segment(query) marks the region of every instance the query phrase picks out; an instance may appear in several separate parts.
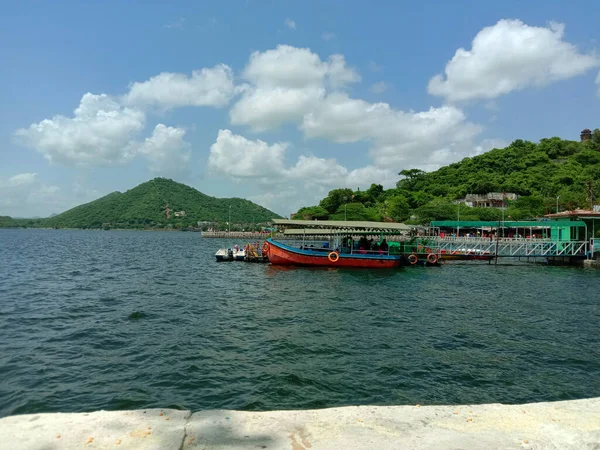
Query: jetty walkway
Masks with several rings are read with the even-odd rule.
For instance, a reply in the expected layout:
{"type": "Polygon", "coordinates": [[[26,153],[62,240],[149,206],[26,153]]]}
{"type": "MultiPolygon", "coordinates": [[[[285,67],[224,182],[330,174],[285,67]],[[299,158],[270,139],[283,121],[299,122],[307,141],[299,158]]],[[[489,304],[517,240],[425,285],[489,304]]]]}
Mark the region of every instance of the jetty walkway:
{"type": "Polygon", "coordinates": [[[482,405],[418,406],[359,406],[314,410],[256,412],[217,410],[196,412],[162,409],[127,411],[55,414],[33,414],[0,418],[0,444],[2,448],[14,450],[97,449],[152,449],[169,450],[250,449],[285,450],[356,449],[434,450],[455,449],[546,449],[579,450],[600,449],[600,397],[582,400],[514,405],[489,404],[482,405]]]}

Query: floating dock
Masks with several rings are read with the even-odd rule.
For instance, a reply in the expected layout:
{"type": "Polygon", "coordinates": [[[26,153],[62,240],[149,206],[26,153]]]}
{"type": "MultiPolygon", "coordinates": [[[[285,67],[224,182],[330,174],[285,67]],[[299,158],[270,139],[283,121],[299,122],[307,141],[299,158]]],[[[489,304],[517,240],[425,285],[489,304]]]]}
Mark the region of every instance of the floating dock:
{"type": "Polygon", "coordinates": [[[64,414],[30,414],[0,419],[0,440],[3,448],[14,450],[103,449],[209,450],[216,449],[316,450],[393,449],[398,450],[429,449],[434,450],[457,449],[467,450],[512,449],[546,449],[579,450],[600,448],[600,398],[580,400],[516,405],[495,404],[432,406],[356,406],[327,409],[253,412],[249,411],[214,410],[196,412],[162,409],[64,414]]]}

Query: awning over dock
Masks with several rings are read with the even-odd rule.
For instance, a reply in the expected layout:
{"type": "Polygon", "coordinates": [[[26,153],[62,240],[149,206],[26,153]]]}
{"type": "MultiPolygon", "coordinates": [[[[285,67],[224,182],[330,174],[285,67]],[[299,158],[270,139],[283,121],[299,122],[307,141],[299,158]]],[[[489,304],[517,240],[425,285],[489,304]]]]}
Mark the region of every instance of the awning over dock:
{"type": "Polygon", "coordinates": [[[302,220],[273,219],[273,223],[278,227],[285,229],[286,234],[293,234],[288,232],[293,229],[298,230],[306,230],[308,235],[309,229],[314,234],[324,234],[339,233],[340,231],[355,232],[396,232],[409,231],[419,227],[410,226],[402,223],[358,221],[302,220]]]}
{"type": "Polygon", "coordinates": [[[435,221],[431,222],[431,227],[446,228],[496,228],[499,226],[502,228],[536,228],[543,229],[569,227],[584,227],[587,225],[582,221],[556,220],[532,221],[451,221],[445,220],[447,221],[435,221]]]}

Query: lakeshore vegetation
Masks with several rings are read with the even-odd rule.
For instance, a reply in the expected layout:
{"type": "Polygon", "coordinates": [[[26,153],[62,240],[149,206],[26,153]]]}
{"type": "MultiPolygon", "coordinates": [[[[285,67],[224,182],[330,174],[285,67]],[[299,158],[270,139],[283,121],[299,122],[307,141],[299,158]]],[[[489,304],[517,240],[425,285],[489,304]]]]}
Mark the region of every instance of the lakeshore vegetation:
{"type": "Polygon", "coordinates": [[[517,140],[504,149],[494,149],[479,156],[471,157],[427,173],[417,169],[405,169],[399,172],[400,179],[394,188],[385,190],[380,184],[372,184],[368,190],[334,189],[316,205],[301,208],[293,217],[298,219],[363,220],[388,220],[422,224],[435,220],[457,220],[459,207],[461,220],[500,220],[503,210],[494,208],[472,208],[458,202],[468,194],[486,194],[490,192],[515,193],[520,197],[513,201],[505,200],[505,217],[514,220],[534,219],[556,210],[557,205],[562,210],[580,208],[589,208],[594,201],[594,193],[600,193],[600,130],[596,129],[590,141],[582,142],[563,140],[557,137],[542,139],[539,143],[517,140]]]}
{"type": "Polygon", "coordinates": [[[217,198],[206,195],[189,186],[164,178],[155,178],[123,193],[114,192],[89,203],[78,206],[55,216],[42,219],[16,219],[0,215],[0,227],[25,227],[103,229],[117,228],[154,229],[187,229],[191,227],[198,227],[198,222],[205,222],[204,227],[226,226],[231,213],[231,222],[239,227],[244,225],[249,229],[281,216],[248,200],[239,198],[217,198]]]}

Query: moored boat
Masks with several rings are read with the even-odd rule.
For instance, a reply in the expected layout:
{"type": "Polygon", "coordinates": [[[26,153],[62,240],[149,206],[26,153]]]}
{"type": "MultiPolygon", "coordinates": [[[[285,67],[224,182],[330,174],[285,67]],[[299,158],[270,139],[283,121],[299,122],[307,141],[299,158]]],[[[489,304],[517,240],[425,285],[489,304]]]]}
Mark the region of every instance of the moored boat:
{"type": "Polygon", "coordinates": [[[266,242],[268,246],[267,253],[271,264],[341,267],[378,268],[389,268],[401,266],[404,260],[403,255],[398,255],[380,254],[379,252],[352,253],[345,253],[334,250],[330,251],[319,249],[301,249],[281,243],[269,238],[266,242]]]}
{"type": "Polygon", "coordinates": [[[417,228],[398,223],[343,221],[314,221],[273,219],[274,224],[284,231],[282,240],[270,238],[265,241],[264,252],[268,254],[269,262],[276,265],[292,265],[338,267],[375,268],[389,268],[412,265],[438,265],[440,260],[439,253],[422,245],[424,240],[413,236],[417,228]],[[387,238],[396,237],[396,242],[387,242],[387,238]]]}
{"type": "Polygon", "coordinates": [[[240,248],[236,245],[234,248],[220,249],[215,253],[215,255],[217,262],[228,261],[244,261],[246,254],[245,249],[240,248]]]}

